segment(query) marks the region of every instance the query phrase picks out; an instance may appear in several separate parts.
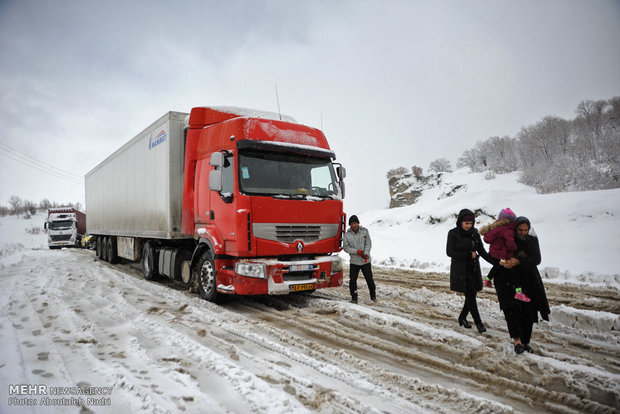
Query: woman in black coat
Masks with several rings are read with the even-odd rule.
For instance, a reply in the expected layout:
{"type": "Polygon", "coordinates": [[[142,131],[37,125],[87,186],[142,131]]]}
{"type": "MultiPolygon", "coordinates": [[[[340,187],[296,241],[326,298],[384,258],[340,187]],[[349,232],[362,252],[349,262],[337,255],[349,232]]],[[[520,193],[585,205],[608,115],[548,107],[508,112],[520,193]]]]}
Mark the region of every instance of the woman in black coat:
{"type": "Polygon", "coordinates": [[[510,337],[513,339],[515,352],[519,355],[525,351],[532,353],[533,349],[529,346],[533,328],[533,324],[538,322],[538,313],[545,320],[549,320],[550,311],[543,282],[537,267],[541,261],[541,256],[538,238],[529,233],[531,226],[529,219],[525,217],[518,217],[516,222],[515,239],[517,246],[514,257],[508,260],[504,266],[498,267],[495,276],[495,286],[500,307],[504,313],[510,337]],[[508,269],[514,268],[519,272],[523,291],[531,300],[529,303],[514,300],[514,288],[511,284],[508,269]]]}
{"type": "Polygon", "coordinates": [[[462,311],[458,318],[459,325],[468,328],[472,328],[466,318],[470,312],[480,333],[485,332],[486,328],[481,320],[477,306],[476,297],[478,291],[482,290],[482,279],[479,261],[479,255],[492,265],[497,265],[499,261],[491,257],[484,247],[478,232],[474,226],[474,213],[466,208],[459,212],[456,227],[448,231],[446,253],[451,258],[450,277],[450,288],[454,291],[465,294],[465,301],[462,311]]]}

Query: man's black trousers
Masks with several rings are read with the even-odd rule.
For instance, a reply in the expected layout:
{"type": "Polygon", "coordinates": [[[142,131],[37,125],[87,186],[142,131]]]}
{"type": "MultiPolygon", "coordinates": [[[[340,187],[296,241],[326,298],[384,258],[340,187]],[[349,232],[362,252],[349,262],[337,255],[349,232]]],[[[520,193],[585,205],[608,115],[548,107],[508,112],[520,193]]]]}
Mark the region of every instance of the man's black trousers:
{"type": "Polygon", "coordinates": [[[360,270],[361,270],[369,289],[371,299],[375,300],[376,296],[375,285],[372,273],[371,265],[372,264],[368,263],[360,266],[358,265],[350,264],[350,279],[349,286],[352,299],[357,299],[357,281],[360,270]]]}

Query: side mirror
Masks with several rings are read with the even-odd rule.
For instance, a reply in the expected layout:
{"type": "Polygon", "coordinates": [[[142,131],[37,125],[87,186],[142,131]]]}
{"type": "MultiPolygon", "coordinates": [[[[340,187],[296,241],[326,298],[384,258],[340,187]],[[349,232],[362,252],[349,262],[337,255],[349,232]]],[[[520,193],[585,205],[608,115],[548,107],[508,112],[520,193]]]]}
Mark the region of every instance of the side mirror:
{"type": "Polygon", "coordinates": [[[215,152],[211,154],[211,155],[209,164],[217,168],[220,168],[224,166],[225,160],[224,154],[221,152],[215,152]]]}
{"type": "Polygon", "coordinates": [[[341,165],[340,164],[337,168],[337,173],[340,180],[343,180],[346,176],[346,168],[341,165]]]}
{"type": "Polygon", "coordinates": [[[345,194],[345,184],[343,180],[339,181],[340,190],[341,190],[342,197],[344,200],[345,194]]]}
{"type": "MultiPolygon", "coordinates": [[[[210,190],[217,191],[222,191],[223,185],[223,181],[222,170],[220,169],[216,169],[218,170],[214,170],[210,171],[209,176],[209,186],[210,190]]],[[[213,155],[211,156],[212,160],[213,160],[213,155]]]]}

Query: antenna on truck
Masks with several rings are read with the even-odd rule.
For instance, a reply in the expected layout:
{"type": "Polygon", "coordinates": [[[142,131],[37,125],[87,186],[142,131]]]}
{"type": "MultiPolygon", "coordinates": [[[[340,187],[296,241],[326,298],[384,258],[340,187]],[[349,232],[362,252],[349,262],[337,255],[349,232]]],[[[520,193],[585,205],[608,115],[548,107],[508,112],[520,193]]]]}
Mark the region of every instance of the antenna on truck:
{"type": "Polygon", "coordinates": [[[277,103],[278,109],[279,119],[282,120],[282,117],[280,107],[278,94],[277,85],[275,85],[275,90],[277,103]]]}

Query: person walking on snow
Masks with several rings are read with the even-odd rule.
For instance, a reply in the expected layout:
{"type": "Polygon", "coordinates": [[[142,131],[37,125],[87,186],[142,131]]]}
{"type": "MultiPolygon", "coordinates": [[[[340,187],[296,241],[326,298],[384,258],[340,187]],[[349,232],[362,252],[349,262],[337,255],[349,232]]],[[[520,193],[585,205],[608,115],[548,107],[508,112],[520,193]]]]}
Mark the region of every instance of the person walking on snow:
{"type": "Polygon", "coordinates": [[[472,327],[466,318],[470,312],[480,334],[485,332],[486,328],[482,321],[478,310],[476,298],[477,292],[482,290],[482,279],[479,261],[479,255],[492,265],[498,265],[497,260],[493,259],[485,249],[477,230],[474,226],[475,219],[473,211],[463,208],[458,215],[456,226],[448,232],[446,248],[447,255],[451,257],[450,276],[450,290],[464,294],[465,298],[464,306],[458,318],[459,325],[468,329],[472,327]]]}
{"type": "MultiPolygon", "coordinates": [[[[516,215],[509,207],[501,210],[496,221],[489,225],[483,226],[480,230],[480,234],[482,235],[485,242],[490,244],[489,248],[489,252],[492,257],[500,260],[500,265],[504,265],[505,261],[511,258],[517,249],[517,246],[515,241],[516,215]]],[[[530,298],[522,292],[522,282],[517,271],[510,271],[510,280],[514,286],[515,292],[514,299],[525,302],[530,302],[530,298]]],[[[487,276],[485,280],[485,286],[492,287],[491,280],[492,276],[487,276]]],[[[492,271],[491,274],[496,273],[492,271]]]]}
{"type": "Polygon", "coordinates": [[[368,286],[371,300],[376,303],[376,290],[373,278],[371,266],[370,252],[372,244],[369,232],[366,228],[360,226],[358,216],[352,215],[349,220],[349,228],[345,234],[343,242],[343,248],[350,256],[350,276],[349,287],[352,299],[351,303],[357,303],[358,299],[357,284],[358,275],[361,270],[368,286]]]}
{"type": "Polygon", "coordinates": [[[538,238],[532,230],[530,221],[525,217],[518,217],[516,221],[515,240],[517,246],[514,256],[499,267],[495,277],[495,287],[500,308],[504,314],[509,334],[514,344],[514,351],[518,354],[535,352],[529,345],[533,329],[533,324],[539,322],[538,315],[544,320],[549,321],[550,310],[543,282],[537,267],[541,262],[541,255],[538,238]],[[514,288],[509,276],[512,271],[518,272],[521,276],[523,291],[531,298],[531,302],[516,301],[513,296],[514,288]]]}

